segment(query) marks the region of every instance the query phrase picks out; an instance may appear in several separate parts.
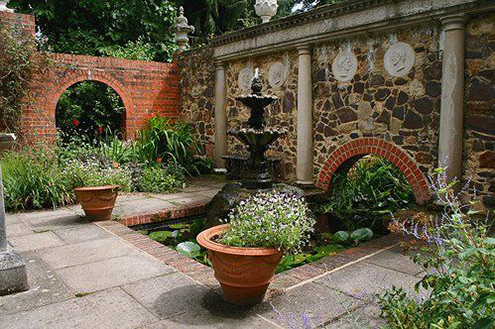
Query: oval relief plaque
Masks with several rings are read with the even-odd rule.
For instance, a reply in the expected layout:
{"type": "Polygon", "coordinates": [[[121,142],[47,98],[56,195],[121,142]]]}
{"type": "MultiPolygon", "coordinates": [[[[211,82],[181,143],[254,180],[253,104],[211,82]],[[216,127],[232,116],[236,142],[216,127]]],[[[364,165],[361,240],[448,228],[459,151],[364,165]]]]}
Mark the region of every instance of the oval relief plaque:
{"type": "Polygon", "coordinates": [[[394,44],[389,48],[385,54],[384,61],[385,68],[388,73],[393,76],[399,77],[407,75],[413,66],[415,61],[415,53],[413,49],[409,44],[403,42],[399,42],[394,44]]]}
{"type": "Polygon", "coordinates": [[[251,68],[245,68],[240,71],[238,79],[239,88],[242,90],[250,90],[253,77],[254,76],[253,71],[251,68]]]}
{"type": "Polygon", "coordinates": [[[268,79],[269,83],[272,87],[273,88],[280,88],[284,83],[286,79],[286,74],[284,68],[284,66],[282,62],[277,62],[273,64],[272,64],[269,70],[269,74],[268,79]]]}
{"type": "Polygon", "coordinates": [[[332,66],[332,70],[335,77],[338,81],[346,82],[351,80],[357,72],[357,57],[351,52],[353,51],[341,51],[334,60],[332,66]]]}

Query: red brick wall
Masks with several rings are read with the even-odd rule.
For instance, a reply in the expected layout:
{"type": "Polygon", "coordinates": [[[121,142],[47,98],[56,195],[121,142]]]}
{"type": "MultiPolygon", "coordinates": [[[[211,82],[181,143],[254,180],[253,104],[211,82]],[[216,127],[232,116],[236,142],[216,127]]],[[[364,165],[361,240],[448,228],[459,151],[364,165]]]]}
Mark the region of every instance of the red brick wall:
{"type": "MultiPolygon", "coordinates": [[[[22,137],[26,141],[45,139],[53,140],[56,134],[55,109],[61,94],[69,87],[78,82],[89,80],[103,82],[115,90],[121,97],[126,109],[124,124],[128,136],[132,136],[136,130],[142,127],[150,116],[155,114],[174,118],[178,116],[179,100],[179,83],[177,65],[173,63],[165,63],[127,60],[123,59],[89,56],[62,54],[49,54],[51,61],[50,66],[34,78],[30,88],[29,99],[26,103],[21,124],[22,137]]],[[[34,37],[35,28],[33,16],[28,15],[0,12],[0,20],[13,26],[15,30],[22,29],[29,30],[34,37]]]]}

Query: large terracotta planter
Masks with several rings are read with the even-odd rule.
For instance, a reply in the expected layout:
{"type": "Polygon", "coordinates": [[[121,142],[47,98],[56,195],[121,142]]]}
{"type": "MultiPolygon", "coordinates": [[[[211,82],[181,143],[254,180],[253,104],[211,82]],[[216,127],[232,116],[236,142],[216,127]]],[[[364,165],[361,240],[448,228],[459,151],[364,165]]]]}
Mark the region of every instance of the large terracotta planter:
{"type": "Polygon", "coordinates": [[[231,247],[212,241],[213,238],[221,233],[228,228],[228,224],[214,227],[204,231],[198,235],[197,240],[200,245],[209,250],[209,258],[212,264],[215,274],[215,278],[220,282],[225,299],[233,304],[240,305],[254,305],[262,302],[267,289],[274,276],[275,271],[281,260],[283,255],[278,249],[270,248],[249,248],[231,247]]]}
{"type": "Polygon", "coordinates": [[[86,215],[87,219],[98,221],[110,220],[120,186],[116,185],[107,185],[109,186],[95,187],[87,187],[75,188],[74,190],[77,200],[81,205],[86,215]]]}

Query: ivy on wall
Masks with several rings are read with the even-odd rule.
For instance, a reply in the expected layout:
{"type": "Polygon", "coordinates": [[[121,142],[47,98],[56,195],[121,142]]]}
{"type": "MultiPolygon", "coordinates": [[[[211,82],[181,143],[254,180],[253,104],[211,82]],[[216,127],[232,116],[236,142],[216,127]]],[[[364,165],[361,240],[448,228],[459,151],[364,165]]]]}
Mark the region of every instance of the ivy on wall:
{"type": "Polygon", "coordinates": [[[16,31],[0,23],[0,129],[8,132],[15,133],[19,132],[23,104],[29,101],[28,94],[31,79],[36,72],[49,64],[47,57],[42,53],[37,51],[36,46],[32,37],[29,33],[21,31],[16,31]]]}

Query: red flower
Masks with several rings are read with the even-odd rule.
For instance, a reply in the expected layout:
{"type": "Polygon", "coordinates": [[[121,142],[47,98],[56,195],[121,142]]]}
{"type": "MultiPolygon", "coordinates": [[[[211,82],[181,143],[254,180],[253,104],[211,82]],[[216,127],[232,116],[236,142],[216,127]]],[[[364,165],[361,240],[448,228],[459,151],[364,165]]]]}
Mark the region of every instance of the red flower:
{"type": "Polygon", "coordinates": [[[97,133],[100,134],[104,132],[104,127],[103,126],[99,126],[97,129],[97,133]]]}
{"type": "Polygon", "coordinates": [[[162,158],[157,158],[156,161],[158,163],[162,163],[162,158]]]}
{"type": "Polygon", "coordinates": [[[72,121],[73,125],[77,127],[80,123],[77,119],[73,119],[72,121]]]}

